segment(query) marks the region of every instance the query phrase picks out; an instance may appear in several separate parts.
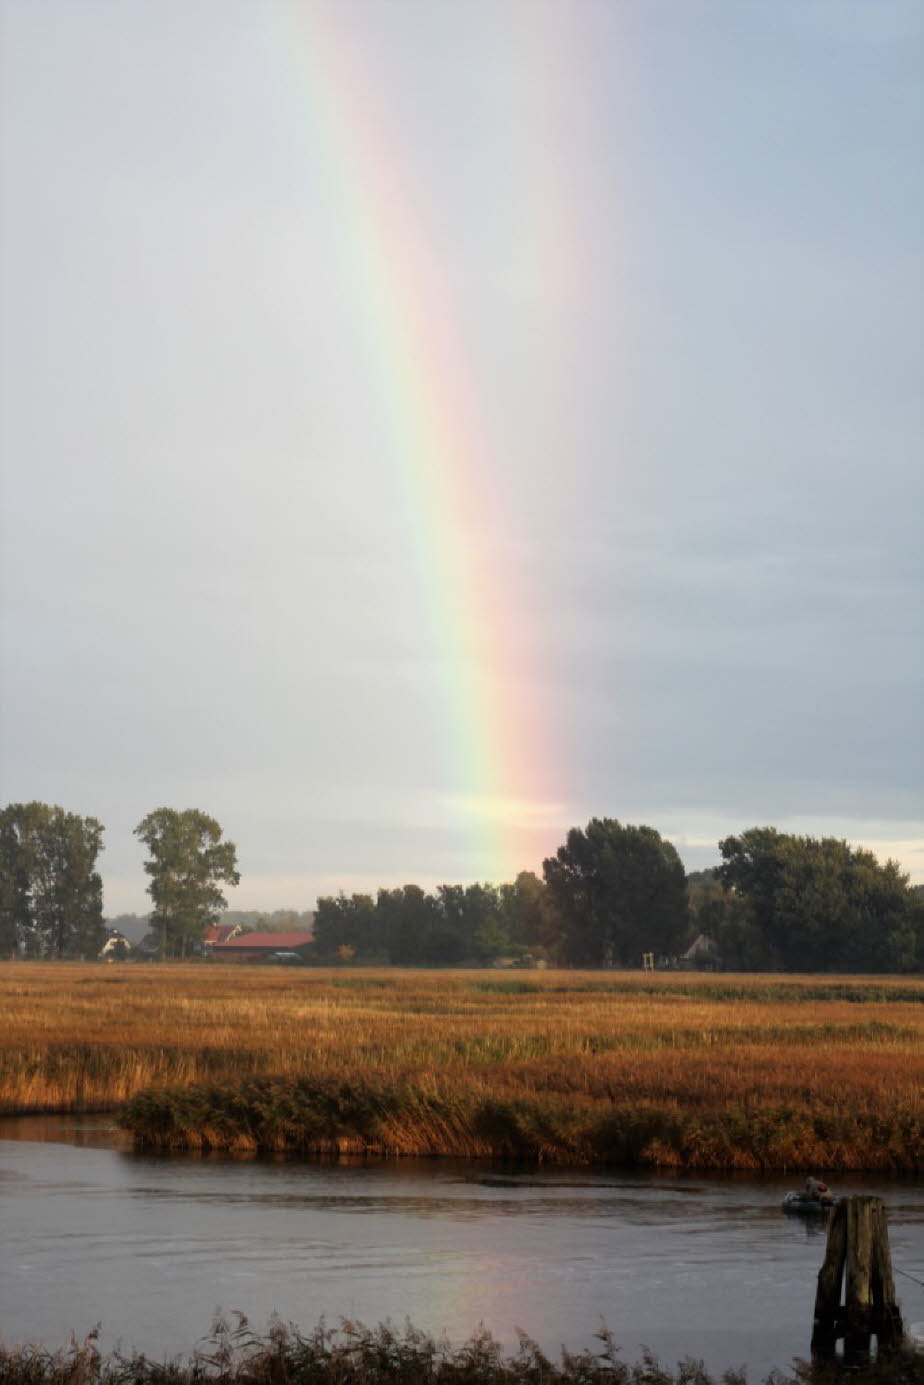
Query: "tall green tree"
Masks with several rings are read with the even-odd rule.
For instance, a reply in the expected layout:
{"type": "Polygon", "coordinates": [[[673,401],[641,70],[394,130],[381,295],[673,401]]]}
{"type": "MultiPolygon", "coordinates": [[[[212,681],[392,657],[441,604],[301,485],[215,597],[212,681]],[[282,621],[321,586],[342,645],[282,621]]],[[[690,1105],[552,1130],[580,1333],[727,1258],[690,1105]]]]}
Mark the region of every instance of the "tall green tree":
{"type": "Polygon", "coordinates": [[[547,885],[533,871],[521,871],[513,882],[504,883],[499,889],[502,917],[509,935],[513,942],[554,958],[562,952],[564,937],[562,921],[547,885]]]}
{"type": "Polygon", "coordinates": [[[378,890],[376,905],[377,930],[393,964],[406,965],[432,960],[434,932],[440,921],[437,900],[415,884],[409,884],[401,888],[378,890]]]}
{"type": "Polygon", "coordinates": [[[753,828],[718,843],[724,861],[716,873],[746,906],[751,922],[760,933],[775,965],[786,970],[905,971],[921,964],[918,952],[918,904],[907,877],[893,860],[881,864],[869,850],[853,848],[844,840],[784,834],[773,828],[753,828]]]}
{"type": "Polygon", "coordinates": [[[502,907],[498,889],[493,884],[476,882],[469,885],[440,885],[436,895],[437,916],[433,926],[430,947],[430,960],[441,962],[455,962],[467,959],[499,955],[509,947],[510,940],[502,915],[502,907]]]}
{"type": "Polygon", "coordinates": [[[55,810],[43,839],[33,897],[36,926],[42,940],[44,955],[57,957],[74,956],[95,956],[102,945],[104,929],[103,916],[102,881],[94,866],[102,848],[103,826],[97,819],[55,810]]]}
{"type": "Polygon", "coordinates": [[[566,960],[577,964],[596,965],[638,963],[644,951],[670,955],[680,948],[688,927],[688,916],[685,871],[675,848],[652,827],[624,825],[617,820],[593,818],[585,830],[573,828],[554,857],[544,860],[543,869],[547,886],[560,915],[564,932],[562,949],[566,960]]]}
{"type": "Polygon", "coordinates": [[[151,928],[160,941],[160,958],[187,956],[195,943],[201,940],[208,925],[216,921],[226,902],[221,886],[239,884],[235,844],[222,840],[222,829],[215,819],[195,809],[180,811],[168,808],[159,808],[146,816],[133,832],[148,848],[150,854],[144,868],[150,879],[148,890],[152,900],[151,928]]]}
{"type": "Polygon", "coordinates": [[[439,886],[436,892],[434,921],[429,942],[435,953],[435,959],[449,965],[472,955],[472,941],[477,922],[471,923],[466,905],[466,888],[462,885],[443,884],[439,886]]]}
{"type": "Polygon", "coordinates": [[[47,805],[38,803],[22,804],[8,804],[0,813],[0,945],[4,953],[35,953],[31,892],[39,829],[50,811],[47,805]]]}
{"type": "Polygon", "coordinates": [[[316,947],[320,958],[333,958],[341,946],[353,947],[361,956],[382,949],[376,936],[377,924],[376,906],[371,896],[356,893],[347,897],[342,891],[336,896],[319,897],[316,906],[313,930],[316,947]]]}
{"type": "Polygon", "coordinates": [[[102,848],[103,826],[97,819],[67,812],[59,806],[33,802],[26,804],[10,804],[0,812],[0,947],[33,956],[58,958],[97,954],[103,940],[102,883],[95,864],[102,848]]]}

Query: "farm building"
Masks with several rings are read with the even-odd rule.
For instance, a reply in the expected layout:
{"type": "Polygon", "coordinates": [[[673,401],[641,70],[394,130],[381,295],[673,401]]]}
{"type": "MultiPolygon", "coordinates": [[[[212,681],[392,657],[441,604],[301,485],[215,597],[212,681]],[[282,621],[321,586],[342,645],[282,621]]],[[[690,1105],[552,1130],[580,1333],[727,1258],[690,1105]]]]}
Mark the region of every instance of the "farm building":
{"type": "Polygon", "coordinates": [[[313,954],[314,940],[312,933],[288,931],[284,932],[262,932],[240,933],[224,941],[213,944],[211,951],[216,960],[247,962],[262,962],[298,959],[305,962],[313,954]],[[282,954],[288,955],[285,959],[282,954]]]}
{"type": "Polygon", "coordinates": [[[701,932],[686,951],[679,957],[679,964],[681,968],[714,969],[716,961],[716,951],[714,941],[707,935],[701,932]]]}
{"type": "Polygon", "coordinates": [[[240,924],[228,924],[216,923],[208,926],[203,935],[202,941],[206,949],[210,950],[215,944],[223,943],[237,936],[243,931],[240,924]]]}

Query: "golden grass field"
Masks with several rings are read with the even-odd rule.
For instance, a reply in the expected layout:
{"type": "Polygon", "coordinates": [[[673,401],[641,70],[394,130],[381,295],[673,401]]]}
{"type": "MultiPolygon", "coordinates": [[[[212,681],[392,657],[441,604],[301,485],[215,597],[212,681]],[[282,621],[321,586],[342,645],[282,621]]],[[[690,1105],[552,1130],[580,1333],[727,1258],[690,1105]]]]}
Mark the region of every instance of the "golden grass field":
{"type": "Polygon", "coordinates": [[[919,1168],[924,1148],[924,980],[912,978],[804,977],[621,973],[287,969],[211,964],[123,965],[0,963],[0,1112],[112,1110],[151,1087],[171,1094],[137,1103],[130,1124],[139,1138],[166,1145],[375,1150],[397,1153],[512,1154],[584,1162],[600,1159],[694,1167],[919,1168]]]}

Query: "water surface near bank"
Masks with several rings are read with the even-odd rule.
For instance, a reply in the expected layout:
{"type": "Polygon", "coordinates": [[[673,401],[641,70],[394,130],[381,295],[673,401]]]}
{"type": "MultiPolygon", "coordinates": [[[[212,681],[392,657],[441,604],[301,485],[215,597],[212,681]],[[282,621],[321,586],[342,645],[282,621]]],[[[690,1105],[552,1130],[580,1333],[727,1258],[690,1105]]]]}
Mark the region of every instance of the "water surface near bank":
{"type": "MultiPolygon", "coordinates": [[[[51,1116],[0,1120],[0,1330],[6,1341],[41,1340],[55,1345],[103,1320],[103,1346],[121,1342],[159,1356],[189,1351],[208,1328],[215,1308],[244,1310],[259,1329],[274,1310],[308,1330],[321,1317],[403,1321],[462,1340],[481,1322],[512,1347],[518,1326],[551,1352],[590,1345],[604,1319],[632,1361],[645,1343],[670,1362],[685,1354],[701,1356],[713,1371],[747,1362],[753,1380],[807,1352],[816,1277],[823,1251],[825,1228],[782,1215],[780,1199],[801,1177],[701,1176],[527,1167],[447,1160],[410,1160],[333,1164],[289,1158],[137,1154],[105,1117],[51,1116]]],[[[919,1183],[850,1176],[837,1191],[875,1192],[888,1202],[894,1264],[924,1279],[924,1188],[919,1183]]],[[[901,1277],[898,1284],[908,1320],[924,1320],[924,1291],[901,1277]]]]}

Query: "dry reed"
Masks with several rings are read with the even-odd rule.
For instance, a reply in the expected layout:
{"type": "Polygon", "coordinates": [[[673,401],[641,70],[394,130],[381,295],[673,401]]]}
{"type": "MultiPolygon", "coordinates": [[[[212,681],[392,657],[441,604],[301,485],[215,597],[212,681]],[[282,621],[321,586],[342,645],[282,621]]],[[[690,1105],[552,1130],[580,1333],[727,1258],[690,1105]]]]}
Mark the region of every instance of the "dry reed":
{"type": "MultiPolygon", "coordinates": [[[[97,1347],[98,1327],[82,1341],[73,1337],[69,1348],[54,1351],[38,1345],[0,1346],[0,1382],[4,1385],[283,1385],[293,1381],[303,1385],[748,1385],[744,1368],[725,1371],[720,1380],[694,1357],[686,1357],[673,1368],[661,1364],[649,1350],[636,1364],[625,1363],[611,1334],[602,1326],[594,1349],[575,1352],[562,1351],[559,1362],[549,1358],[534,1341],[521,1332],[517,1351],[510,1356],[483,1326],[461,1345],[428,1335],[408,1323],[400,1330],[386,1322],[372,1327],[345,1319],[334,1329],[323,1322],[306,1334],[276,1318],[262,1335],[255,1332],[242,1314],[234,1314],[235,1324],[220,1319],[201,1347],[190,1356],[161,1361],[137,1353],[104,1355],[97,1347]]],[[[765,1385],[861,1385],[909,1385],[924,1385],[924,1356],[910,1348],[880,1355],[860,1371],[845,1368],[840,1360],[815,1365],[796,1360],[789,1371],[772,1371],[765,1385]]]]}
{"type": "Polygon", "coordinates": [[[0,966],[0,1111],[112,1110],[146,1089],[171,1090],[155,1119],[149,1106],[147,1136],[169,1144],[296,1148],[358,1148],[410,1153],[513,1153],[575,1161],[603,1158],[695,1167],[799,1167],[915,1169],[924,1147],[921,1094],[924,1083],[924,981],[914,979],[710,976],[559,972],[501,975],[497,973],[288,969],[208,965],[158,966],[6,963],[0,966]],[[262,1125],[251,1113],[234,1128],[227,1106],[249,1081],[252,1094],[268,1083],[275,1103],[344,1083],[375,1108],[367,1121],[293,1114],[281,1126],[270,1109],[262,1125]],[[177,1094],[185,1090],[192,1104],[177,1124],[177,1094]]]}

